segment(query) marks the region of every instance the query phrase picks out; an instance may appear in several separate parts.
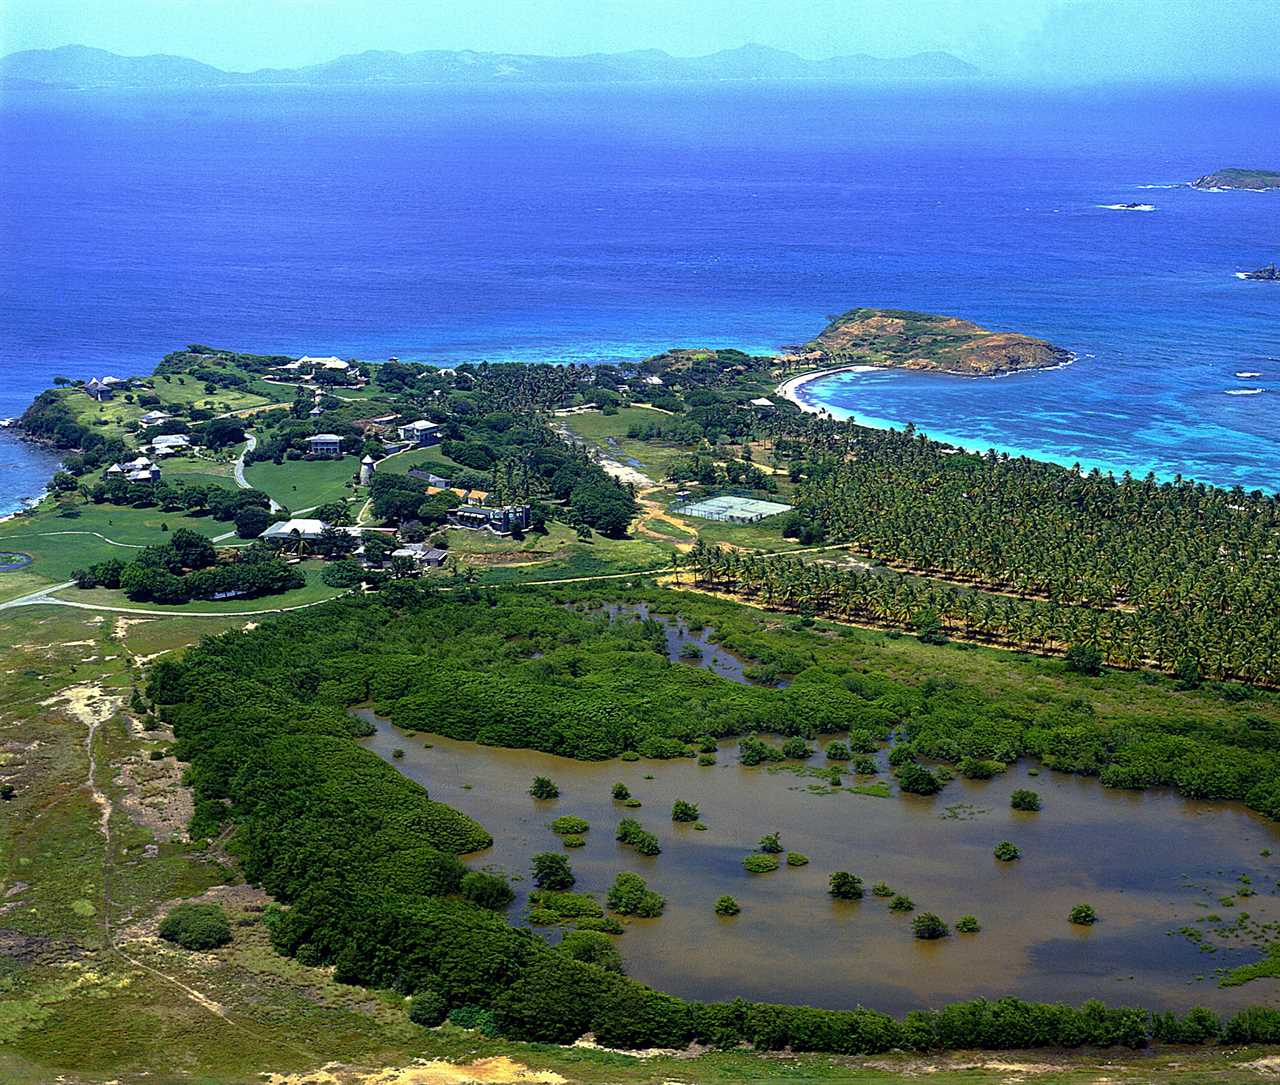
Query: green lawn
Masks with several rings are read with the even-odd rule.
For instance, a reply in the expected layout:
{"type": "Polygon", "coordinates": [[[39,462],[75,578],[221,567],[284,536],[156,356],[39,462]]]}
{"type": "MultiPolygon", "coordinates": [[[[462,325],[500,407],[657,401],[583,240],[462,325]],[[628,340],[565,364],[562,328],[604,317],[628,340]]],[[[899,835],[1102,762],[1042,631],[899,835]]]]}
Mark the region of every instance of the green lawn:
{"type": "Polygon", "coordinates": [[[624,463],[630,458],[639,462],[638,469],[646,473],[657,483],[663,480],[672,461],[690,451],[690,447],[636,440],[626,437],[629,427],[636,422],[661,423],[675,420],[672,416],[647,408],[625,407],[612,416],[594,412],[565,416],[555,421],[561,422],[575,435],[600,447],[607,455],[624,463]],[[607,438],[612,438],[616,445],[610,445],[607,438]]]}
{"type": "Polygon", "coordinates": [[[174,614],[251,612],[280,610],[325,600],[343,594],[344,589],[334,588],[322,582],[319,575],[324,563],[318,560],[301,563],[308,582],[303,587],[285,593],[249,599],[194,600],[189,603],[175,605],[135,602],[128,599],[120,591],[102,588],[90,589],[68,588],[56,593],[56,597],[73,602],[98,604],[104,606],[156,610],[174,614]]]}
{"type": "Polygon", "coordinates": [[[445,456],[438,445],[409,451],[391,456],[385,461],[377,466],[377,471],[384,473],[401,475],[406,474],[411,468],[422,467],[442,477],[450,477],[460,466],[445,456]]]}
{"type": "Polygon", "coordinates": [[[185,527],[212,538],[230,530],[232,526],[207,517],[197,518],[158,510],[88,504],[78,506],[74,517],[62,517],[47,503],[33,516],[20,518],[0,524],[0,548],[29,553],[34,559],[33,564],[18,572],[44,582],[13,591],[7,574],[0,573],[0,598],[12,598],[49,583],[67,580],[73,570],[113,557],[129,560],[139,547],[165,541],[164,525],[170,531],[185,527]]]}
{"type": "Polygon", "coordinates": [[[203,483],[216,483],[230,489],[236,488],[233,465],[230,459],[218,460],[204,456],[175,456],[158,461],[164,481],[175,481],[179,480],[203,483]]]}
{"type": "Polygon", "coordinates": [[[140,388],[128,393],[120,393],[101,403],[81,392],[68,390],[65,394],[65,401],[80,422],[108,437],[128,438],[125,423],[138,420],[146,411],[183,406],[196,406],[218,414],[262,405],[276,400],[249,392],[219,388],[211,395],[205,393],[203,383],[189,377],[181,378],[176,376],[167,382],[161,377],[150,378],[155,388],[140,388]],[[139,405],[137,397],[152,392],[161,401],[160,407],[139,405]],[[126,399],[125,395],[134,395],[133,403],[126,399]]]}
{"type": "Polygon", "coordinates": [[[334,501],[344,500],[357,492],[348,486],[359,466],[359,456],[348,455],[338,460],[286,460],[278,465],[268,460],[246,466],[245,476],[250,485],[263,491],[290,510],[295,511],[334,501]]]}

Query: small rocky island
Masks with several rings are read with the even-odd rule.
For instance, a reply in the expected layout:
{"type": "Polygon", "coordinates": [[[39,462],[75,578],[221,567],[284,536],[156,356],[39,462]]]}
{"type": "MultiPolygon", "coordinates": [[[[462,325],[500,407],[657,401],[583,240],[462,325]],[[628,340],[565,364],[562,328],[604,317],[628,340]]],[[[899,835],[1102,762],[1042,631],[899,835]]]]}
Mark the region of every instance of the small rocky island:
{"type": "Polygon", "coordinates": [[[804,345],[809,357],[834,366],[861,364],[922,370],[930,370],[970,376],[992,376],[1011,372],[1050,368],[1070,361],[1070,352],[1040,339],[1018,333],[991,331],[972,322],[953,317],[900,310],[856,308],[834,318],[815,339],[804,345]]]}
{"type": "Polygon", "coordinates": [[[1243,279],[1275,282],[1280,280],[1280,268],[1274,262],[1266,266],[1252,271],[1239,273],[1239,277],[1243,279]]]}
{"type": "Polygon", "coordinates": [[[1236,168],[1226,168],[1200,177],[1189,183],[1189,187],[1207,191],[1229,190],[1262,191],[1280,189],[1280,171],[1236,168]]]}

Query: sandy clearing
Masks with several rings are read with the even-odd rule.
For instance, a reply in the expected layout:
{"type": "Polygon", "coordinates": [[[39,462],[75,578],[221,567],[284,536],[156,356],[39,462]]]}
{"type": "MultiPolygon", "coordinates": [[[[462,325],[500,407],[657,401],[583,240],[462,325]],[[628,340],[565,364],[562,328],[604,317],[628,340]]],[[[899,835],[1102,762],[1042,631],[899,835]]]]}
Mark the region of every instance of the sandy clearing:
{"type": "Polygon", "coordinates": [[[555,1072],[534,1070],[506,1056],[496,1056],[461,1065],[441,1060],[422,1061],[403,1067],[386,1067],[376,1070],[356,1070],[332,1064],[315,1071],[285,1074],[263,1074],[264,1085],[565,1085],[567,1079],[555,1072]]]}

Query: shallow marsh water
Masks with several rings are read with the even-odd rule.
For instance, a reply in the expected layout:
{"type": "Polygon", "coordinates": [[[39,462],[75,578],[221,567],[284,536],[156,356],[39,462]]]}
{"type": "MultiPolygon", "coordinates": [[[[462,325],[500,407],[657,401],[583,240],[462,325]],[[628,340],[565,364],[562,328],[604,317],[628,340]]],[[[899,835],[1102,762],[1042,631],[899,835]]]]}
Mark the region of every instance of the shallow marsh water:
{"type": "MultiPolygon", "coordinates": [[[[366,708],[361,711],[377,732],[363,743],[442,801],[478,819],[494,837],[494,845],[467,861],[516,875],[512,921],[524,919],[531,854],[564,849],[578,878],[576,889],[602,897],[618,871],[637,870],[668,902],[661,919],[630,921],[618,941],[629,975],[675,995],[707,1000],[737,997],[838,1007],[860,1004],[894,1013],[966,998],[1015,995],[1036,1000],[1078,1002],[1094,997],[1156,1009],[1280,1004],[1280,980],[1261,980],[1236,988],[1219,988],[1214,970],[1251,962],[1262,955],[1242,937],[1221,941],[1218,952],[1203,952],[1178,929],[1220,927],[1247,911],[1253,923],[1280,923],[1280,827],[1234,803],[1191,802],[1166,789],[1137,792],[1108,790],[1098,780],[1041,770],[1024,761],[990,782],[956,779],[934,797],[868,795],[851,789],[892,778],[882,750],[878,777],[845,775],[839,790],[804,769],[828,766],[822,751],[835,734],[813,741],[810,761],[748,768],[738,764],[736,740],[722,741],[713,767],[685,759],[591,762],[401,731],[366,708]],[[952,924],[961,914],[976,914],[984,930],[931,943],[913,939],[909,915],[894,914],[869,888],[880,880],[952,924]],[[747,874],[741,859],[770,831],[811,862],[762,875],[747,874]],[[614,840],[617,822],[630,815],[659,837],[663,853],[647,859],[614,840]],[[579,814],[591,824],[582,848],[565,850],[547,825],[560,814],[579,814]],[[861,902],[834,902],[827,893],[827,878],[838,869],[861,876],[867,893],[861,902]],[[675,799],[697,802],[705,831],[669,820],[675,799]],[[1021,786],[1041,792],[1041,813],[1012,811],[1009,794],[1021,786]],[[537,801],[526,793],[534,775],[548,776],[561,788],[558,800],[537,801]],[[1102,920],[1088,929],[1067,922],[1073,904],[1092,903],[1102,920]],[[743,912],[731,920],[715,916],[712,904],[722,893],[736,897],[743,912]],[[1001,864],[991,850],[1005,838],[1022,848],[1022,860],[1001,864]],[[610,798],[613,783],[622,781],[643,806],[633,810],[610,798]],[[1234,898],[1244,875],[1255,895],[1234,898]]],[[[664,627],[667,657],[676,662],[686,644],[697,644],[701,657],[681,662],[745,683],[744,662],[714,641],[714,632],[631,605],[599,609],[615,620],[654,620],[664,627]]]]}

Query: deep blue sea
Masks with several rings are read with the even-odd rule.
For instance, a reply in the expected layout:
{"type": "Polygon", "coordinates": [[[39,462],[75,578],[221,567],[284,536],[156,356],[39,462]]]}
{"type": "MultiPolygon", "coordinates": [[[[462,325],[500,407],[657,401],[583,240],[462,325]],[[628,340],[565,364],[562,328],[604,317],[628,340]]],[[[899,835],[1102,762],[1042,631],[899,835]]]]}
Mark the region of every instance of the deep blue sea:
{"type": "MultiPolygon", "coordinates": [[[[671,345],[723,345],[763,351],[808,339],[831,314],[859,305],[924,309],[1043,336],[1079,355],[1068,369],[987,381],[901,373],[846,376],[807,389],[819,402],[883,424],[911,421],[935,436],[1116,469],[1275,489],[1280,471],[1280,285],[1239,281],[1234,273],[1280,258],[1280,194],[1210,193],[1163,187],[1227,165],[1280,165],[1280,89],[1031,90],[984,84],[901,87],[768,83],[621,88],[209,89],[177,93],[59,92],[0,103],[0,417],[15,414],[53,377],[146,372],[167,351],[195,341],[248,350],[450,362],[465,359],[585,360],[643,356],[671,345]],[[1120,202],[1154,203],[1153,213],[1105,209],[1120,202]]],[[[0,512],[39,489],[50,463],[0,432],[0,512]]]]}

